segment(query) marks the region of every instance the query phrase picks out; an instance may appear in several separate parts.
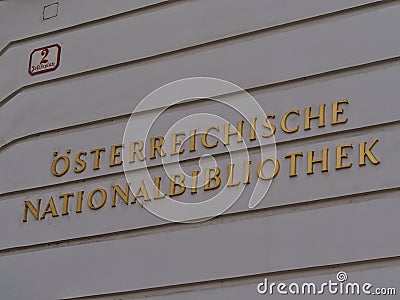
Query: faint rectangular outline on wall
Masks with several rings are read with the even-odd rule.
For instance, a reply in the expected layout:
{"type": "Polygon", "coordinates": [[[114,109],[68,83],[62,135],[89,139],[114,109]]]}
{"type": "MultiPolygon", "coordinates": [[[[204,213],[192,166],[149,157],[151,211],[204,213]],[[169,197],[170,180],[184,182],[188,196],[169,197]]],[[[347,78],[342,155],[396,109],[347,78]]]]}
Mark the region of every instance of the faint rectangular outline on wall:
{"type": "Polygon", "coordinates": [[[42,19],[45,20],[56,17],[58,14],[58,12],[59,2],[57,2],[44,6],[43,11],[42,19]]]}

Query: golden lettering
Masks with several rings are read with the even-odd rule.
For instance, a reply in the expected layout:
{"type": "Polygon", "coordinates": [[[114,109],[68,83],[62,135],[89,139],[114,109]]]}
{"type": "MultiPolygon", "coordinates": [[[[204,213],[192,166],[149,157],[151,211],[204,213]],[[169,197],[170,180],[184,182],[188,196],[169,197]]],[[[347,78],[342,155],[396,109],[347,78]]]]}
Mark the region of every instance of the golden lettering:
{"type": "Polygon", "coordinates": [[[78,194],[76,213],[82,213],[82,207],[83,197],[84,191],[79,191],[78,194]]]}
{"type": "Polygon", "coordinates": [[[352,167],[352,163],[346,164],[348,165],[343,165],[343,160],[344,158],[348,158],[348,154],[347,153],[343,153],[343,150],[347,148],[353,148],[353,145],[351,144],[343,144],[345,145],[340,145],[336,147],[336,170],[347,168],[351,168],[352,167]]]}
{"type": "Polygon", "coordinates": [[[209,131],[213,129],[219,131],[219,126],[210,126],[212,127],[208,127],[202,135],[202,143],[204,147],[208,148],[212,148],[217,147],[218,143],[218,139],[214,144],[209,144],[207,141],[207,137],[209,133],[209,131]]]}
{"type": "MultiPolygon", "coordinates": [[[[58,156],[52,163],[51,168],[51,172],[54,176],[59,177],[64,176],[62,175],[66,174],[69,169],[70,165],[70,161],[69,157],[65,156],[58,156]],[[62,171],[60,172],[57,171],[57,167],[58,163],[61,160],[65,161],[64,162],[64,167],[62,171]]],[[[54,152],[55,157],[57,153],[58,152],[54,152]]],[[[70,151],[69,151],[66,153],[70,153],[70,151]]]]}
{"type": "Polygon", "coordinates": [[[156,137],[152,137],[151,140],[151,144],[150,159],[155,159],[156,157],[155,152],[157,151],[160,156],[160,157],[164,157],[166,155],[162,148],[164,142],[164,138],[162,136],[158,136],[156,137]]]}
{"type": "Polygon", "coordinates": [[[283,115],[283,116],[281,120],[281,127],[284,132],[289,133],[293,133],[298,131],[300,127],[298,124],[294,129],[289,129],[287,126],[287,120],[290,115],[293,114],[300,116],[300,111],[298,110],[292,110],[287,112],[283,115]]]}
{"type": "Polygon", "coordinates": [[[256,140],[256,124],[257,118],[251,118],[250,125],[250,141],[255,140],[256,140]]]}
{"type": "MultiPolygon", "coordinates": [[[[251,168],[252,161],[239,161],[244,164],[243,175],[235,174],[235,167],[239,166],[240,174],[242,165],[237,165],[237,161],[232,160],[227,163],[227,174],[221,175],[221,170],[218,166],[207,168],[201,173],[197,170],[192,170],[191,183],[185,186],[185,174],[176,174],[169,181],[169,194],[161,191],[161,182],[163,177],[154,177],[154,190],[150,191],[153,198],[150,198],[145,181],[141,179],[136,193],[131,192],[129,183],[122,185],[115,184],[105,189],[99,187],[91,191],[86,199],[86,192],[82,191],[75,193],[61,193],[58,198],[51,196],[46,203],[39,199],[35,201],[25,200],[22,221],[46,219],[47,215],[58,218],[60,210],[62,216],[73,214],[73,200],[76,193],[76,213],[82,213],[83,201],[87,201],[88,207],[93,210],[97,210],[105,206],[108,197],[112,197],[111,207],[117,207],[117,201],[123,201],[126,205],[133,204],[141,197],[145,201],[165,198],[166,194],[171,197],[182,195],[190,187],[190,194],[196,194],[199,188],[204,187],[204,191],[218,189],[227,175],[227,187],[233,187],[242,184],[250,184],[251,176],[257,176],[262,180],[271,180],[277,177],[280,171],[281,161],[274,157],[269,157],[257,162],[257,167],[251,168]],[[204,176],[204,185],[199,184],[199,176],[204,176]]],[[[318,164],[317,168],[322,172],[329,172],[329,150],[336,152],[336,163],[335,170],[339,170],[354,167],[356,161],[352,160],[354,153],[357,143],[346,143],[319,150],[311,150],[307,151],[307,162],[302,158],[306,153],[300,152],[289,153],[284,156],[290,166],[289,177],[295,177],[300,170],[309,175],[315,172],[314,166],[318,164]]],[[[312,125],[322,127],[326,126],[326,104],[320,104],[316,113],[317,108],[307,107],[302,110],[290,110],[283,114],[280,123],[282,131],[286,133],[298,132],[302,125],[299,121],[304,116],[304,130],[310,130],[312,125]]],[[[238,120],[236,129],[232,123],[225,123],[223,129],[218,126],[209,126],[201,135],[202,145],[206,148],[214,148],[218,146],[223,133],[223,144],[229,145],[231,137],[236,135],[236,142],[243,142],[243,128],[245,120],[238,120]],[[213,129],[216,133],[213,138],[208,137],[213,129]]],[[[85,171],[90,163],[87,156],[89,152],[83,151],[78,152],[75,156],[71,156],[71,149],[67,148],[65,156],[53,151],[54,158],[51,164],[51,173],[59,178],[67,173],[72,165],[74,173],[81,173],[85,171]]],[[[167,156],[163,149],[165,137],[156,136],[147,141],[135,141],[130,143],[129,162],[143,161],[147,158],[154,159],[158,154],[160,157],[167,156]],[[147,142],[150,146],[148,152],[147,142]]],[[[275,114],[268,114],[249,119],[250,130],[245,129],[250,141],[257,140],[259,131],[263,138],[269,138],[276,133],[279,123],[270,124],[269,119],[275,119],[275,114]],[[256,128],[262,124],[262,128],[256,128]]],[[[172,133],[167,138],[171,137],[170,155],[182,154],[187,148],[185,143],[187,136],[190,152],[196,151],[196,141],[197,129],[192,129],[188,137],[189,131],[172,133]]],[[[379,139],[359,142],[359,166],[376,165],[381,162],[374,152],[374,148],[379,139]]],[[[344,115],[350,100],[342,99],[332,102],[332,114],[331,125],[345,124],[350,120],[344,115]]],[[[120,166],[123,162],[122,154],[123,144],[110,145],[109,167],[120,166]]],[[[102,147],[90,151],[93,156],[93,170],[99,170],[106,148],[102,147]]],[[[168,189],[168,182],[165,182],[165,188],[168,189]]],[[[334,158],[331,153],[331,159],[332,164],[334,158]]],[[[224,152],[218,155],[228,155],[224,152]]]]}
{"type": "Polygon", "coordinates": [[[164,198],[165,196],[165,194],[161,192],[160,193],[161,187],[161,177],[156,177],[155,179],[155,183],[154,198],[155,200],[164,198]]]}
{"type": "Polygon", "coordinates": [[[199,171],[196,170],[192,172],[192,181],[191,194],[197,193],[198,177],[199,171]]]}
{"type": "Polygon", "coordinates": [[[366,148],[367,142],[361,142],[359,145],[359,149],[360,153],[359,158],[359,166],[365,166],[366,164],[365,156],[366,158],[366,155],[371,162],[371,163],[375,165],[379,164],[380,162],[376,157],[371,151],[372,149],[376,144],[376,143],[380,140],[376,139],[367,147],[366,148]]]}
{"type": "Polygon", "coordinates": [[[90,209],[91,208],[93,210],[97,210],[104,206],[106,202],[107,198],[107,194],[105,190],[102,188],[96,188],[96,189],[90,192],[88,198],[87,202],[90,209]],[[101,200],[96,206],[93,202],[93,198],[96,193],[100,193],[101,195],[101,200]]]}
{"type": "Polygon", "coordinates": [[[36,207],[28,200],[25,201],[25,206],[24,213],[23,222],[27,222],[28,218],[28,212],[29,210],[36,220],[39,220],[39,216],[41,201],[41,199],[37,199],[37,202],[36,207]]]}
{"type": "Polygon", "coordinates": [[[321,104],[319,107],[319,113],[316,115],[311,115],[312,109],[311,107],[307,107],[305,110],[305,125],[304,130],[309,130],[311,129],[310,125],[310,121],[313,119],[318,119],[319,121],[318,127],[325,127],[325,110],[326,106],[325,104],[321,104]]]}
{"type": "Polygon", "coordinates": [[[262,123],[264,127],[269,129],[271,131],[268,133],[262,133],[262,135],[265,139],[266,138],[270,137],[274,135],[276,131],[276,126],[273,124],[269,123],[268,119],[271,118],[271,119],[275,119],[275,115],[273,114],[267,114],[264,118],[262,122],[262,123]]]}
{"type": "Polygon", "coordinates": [[[142,151],[144,146],[144,142],[140,140],[139,141],[135,141],[130,143],[130,158],[129,162],[131,163],[135,162],[135,155],[137,156],[140,161],[142,161],[146,158],[145,157],[142,153],[142,151]],[[136,149],[136,146],[138,146],[138,149],[136,149]]]}
{"type": "Polygon", "coordinates": [[[344,110],[340,108],[339,109],[340,104],[349,104],[349,101],[346,99],[342,99],[344,100],[339,100],[332,103],[332,125],[343,124],[347,123],[348,119],[347,118],[343,119],[339,119],[339,115],[343,114],[344,112],[344,110]]]}
{"type": "Polygon", "coordinates": [[[251,161],[246,161],[245,164],[244,173],[244,177],[243,184],[250,184],[250,171],[251,161]]]}
{"type": "Polygon", "coordinates": [[[285,156],[285,160],[286,158],[290,158],[290,177],[294,177],[297,176],[297,157],[301,157],[303,156],[303,152],[296,152],[294,153],[288,154],[285,156]]]}
{"type": "Polygon", "coordinates": [[[58,197],[61,199],[63,199],[63,206],[62,215],[68,215],[69,213],[68,209],[69,207],[69,198],[74,196],[74,193],[64,193],[66,194],[62,194],[58,197]]]}
{"type": "Polygon", "coordinates": [[[125,193],[119,185],[114,185],[112,186],[113,192],[112,203],[111,207],[116,207],[116,204],[117,196],[118,194],[119,198],[123,200],[123,202],[127,205],[129,204],[129,200],[130,190],[129,183],[126,183],[125,189],[125,193]]]}
{"type": "Polygon", "coordinates": [[[191,130],[190,133],[190,152],[192,152],[196,151],[196,130],[191,130]]]}
{"type": "Polygon", "coordinates": [[[100,148],[94,149],[89,152],[92,154],[94,154],[94,165],[93,170],[97,170],[100,169],[100,164],[101,152],[105,152],[106,151],[104,147],[100,148]]]}
{"type": "Polygon", "coordinates": [[[280,169],[280,165],[279,161],[275,158],[265,158],[259,165],[257,171],[258,177],[264,180],[270,180],[274,178],[278,175],[280,169]],[[263,173],[263,168],[264,164],[268,161],[270,161],[274,164],[274,168],[273,172],[271,176],[265,176],[263,173]]]}
{"type": "Polygon", "coordinates": [[[207,168],[206,171],[206,179],[204,188],[205,192],[207,190],[211,190],[215,189],[219,187],[221,183],[221,180],[219,176],[220,174],[220,169],[217,167],[213,167],[211,168],[207,168]],[[211,172],[212,170],[214,174],[211,177],[211,172]],[[211,182],[214,181],[214,185],[211,185],[211,182]]]}
{"type": "Polygon", "coordinates": [[[150,199],[144,180],[143,179],[140,183],[139,187],[136,193],[135,194],[135,198],[137,199],[141,197],[143,197],[144,202],[145,201],[149,201],[150,199]]]}
{"type": "Polygon", "coordinates": [[[181,154],[184,153],[184,149],[179,149],[181,150],[177,151],[177,146],[180,145],[181,145],[181,141],[177,140],[177,137],[180,136],[185,136],[187,135],[183,132],[179,132],[179,133],[172,134],[171,151],[171,155],[181,154]]]}
{"type": "Polygon", "coordinates": [[[46,215],[50,213],[52,214],[52,217],[56,217],[60,216],[58,215],[56,207],[54,202],[53,197],[50,197],[50,198],[42,214],[41,219],[45,219],[46,215]]]}
{"type": "Polygon", "coordinates": [[[318,163],[322,163],[321,173],[322,172],[328,172],[328,153],[329,149],[328,148],[324,148],[322,151],[322,158],[320,159],[314,159],[314,151],[308,151],[308,156],[307,173],[308,175],[313,174],[314,174],[313,167],[314,164],[318,163]]]}
{"type": "Polygon", "coordinates": [[[229,164],[228,167],[228,181],[227,185],[228,187],[232,186],[236,186],[240,184],[240,182],[239,181],[235,182],[234,181],[233,175],[234,173],[234,168],[235,164],[229,164]]]}
{"type": "Polygon", "coordinates": [[[242,136],[243,134],[243,126],[244,120],[243,122],[242,120],[237,122],[237,130],[234,130],[232,133],[230,130],[231,125],[230,123],[226,123],[224,127],[224,143],[225,145],[229,145],[229,137],[232,135],[237,135],[237,142],[242,142],[243,140],[242,136]]]}
{"type": "Polygon", "coordinates": [[[180,195],[184,193],[186,189],[186,186],[184,185],[185,175],[183,174],[176,174],[170,180],[170,196],[176,196],[180,195]],[[180,186],[179,191],[176,191],[176,187],[180,186]],[[177,182],[177,177],[179,177],[179,179],[177,182]]]}
{"type": "Polygon", "coordinates": [[[86,156],[88,152],[82,151],[78,153],[77,154],[75,157],[75,161],[80,167],[81,168],[76,167],[74,168],[74,172],[76,173],[80,173],[84,171],[85,170],[87,165],[85,161],[81,158],[83,156],[81,155],[86,156]]]}
{"type": "Polygon", "coordinates": [[[117,144],[119,145],[114,145],[111,147],[110,160],[110,167],[112,167],[122,165],[122,161],[118,161],[117,163],[116,159],[121,157],[121,151],[116,151],[124,146],[121,144],[117,144]]]}

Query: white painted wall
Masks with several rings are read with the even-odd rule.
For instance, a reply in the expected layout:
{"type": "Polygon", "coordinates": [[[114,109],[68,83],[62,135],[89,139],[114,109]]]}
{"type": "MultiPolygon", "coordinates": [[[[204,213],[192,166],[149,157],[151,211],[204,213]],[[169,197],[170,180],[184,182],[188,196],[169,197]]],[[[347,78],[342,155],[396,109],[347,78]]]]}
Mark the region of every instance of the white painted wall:
{"type": "MultiPolygon", "coordinates": [[[[43,7],[55,1],[0,1],[0,297],[5,299],[250,299],[266,297],[257,294],[256,286],[265,276],[274,280],[328,280],[341,270],[347,271],[351,279],[399,289],[400,244],[398,239],[399,217],[399,163],[396,150],[400,147],[399,124],[399,66],[400,40],[398,34],[400,1],[241,0],[123,1],[59,1],[59,15],[53,19],[42,20],[43,7]],[[102,210],[92,211],[87,209],[83,213],[23,223],[24,201],[53,196],[59,209],[61,203],[58,198],[61,193],[126,184],[121,167],[105,168],[57,177],[49,173],[54,151],[62,152],[71,147],[73,152],[121,143],[124,128],[132,109],[148,93],[166,83],[191,76],[209,76],[229,80],[249,90],[265,110],[280,116],[288,110],[328,104],[340,99],[349,99],[350,104],[345,107],[346,124],[287,134],[278,130],[276,137],[281,170],[266,197],[256,209],[250,211],[247,206],[253,184],[249,186],[236,204],[216,219],[196,224],[172,224],[151,214],[139,205],[111,207],[110,198],[102,210]],[[306,157],[299,160],[299,176],[290,178],[288,165],[283,155],[296,151],[320,150],[330,146],[329,173],[305,175],[306,157]],[[27,74],[31,50],[55,43],[62,46],[60,67],[56,71],[33,76],[27,74]],[[358,166],[358,142],[369,142],[380,139],[373,151],[381,162],[377,165],[358,166]],[[351,169],[335,170],[335,146],[347,143],[355,145],[349,156],[354,165],[351,169]]],[[[212,111],[228,118],[236,118],[217,105],[197,100],[172,109],[153,131],[161,133],[177,119],[196,111],[212,111]]],[[[228,161],[223,148],[219,147],[209,153],[219,154],[218,162],[224,166],[228,161]]],[[[195,154],[184,158],[183,167],[193,166],[195,154]]],[[[140,112],[138,118],[149,118],[149,112],[140,112]]],[[[151,163],[154,170],[161,170],[157,161],[151,163]]],[[[196,199],[208,196],[205,192],[199,192],[196,199]]],[[[323,299],[335,298],[325,294],[323,299]]],[[[189,201],[194,197],[181,196],[189,201]]]]}

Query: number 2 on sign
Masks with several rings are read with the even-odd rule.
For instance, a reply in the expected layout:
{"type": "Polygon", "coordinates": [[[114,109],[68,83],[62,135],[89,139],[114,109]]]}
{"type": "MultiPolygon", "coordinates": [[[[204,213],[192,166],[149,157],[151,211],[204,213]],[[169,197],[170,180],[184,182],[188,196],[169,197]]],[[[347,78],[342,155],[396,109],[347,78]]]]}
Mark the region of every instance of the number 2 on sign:
{"type": "Polygon", "coordinates": [[[40,62],[40,64],[45,64],[49,61],[46,59],[49,53],[49,52],[48,48],[46,48],[41,51],[42,58],[40,62]]]}

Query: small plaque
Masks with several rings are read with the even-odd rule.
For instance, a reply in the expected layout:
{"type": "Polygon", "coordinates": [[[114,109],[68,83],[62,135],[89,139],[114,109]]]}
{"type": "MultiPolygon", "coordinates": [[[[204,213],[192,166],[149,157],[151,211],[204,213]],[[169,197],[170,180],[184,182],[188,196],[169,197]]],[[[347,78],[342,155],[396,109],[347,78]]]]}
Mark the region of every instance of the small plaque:
{"type": "Polygon", "coordinates": [[[30,55],[29,72],[32,75],[53,71],[57,69],[59,65],[60,59],[61,49],[61,45],[56,44],[44,47],[33,50],[30,55]]]}

